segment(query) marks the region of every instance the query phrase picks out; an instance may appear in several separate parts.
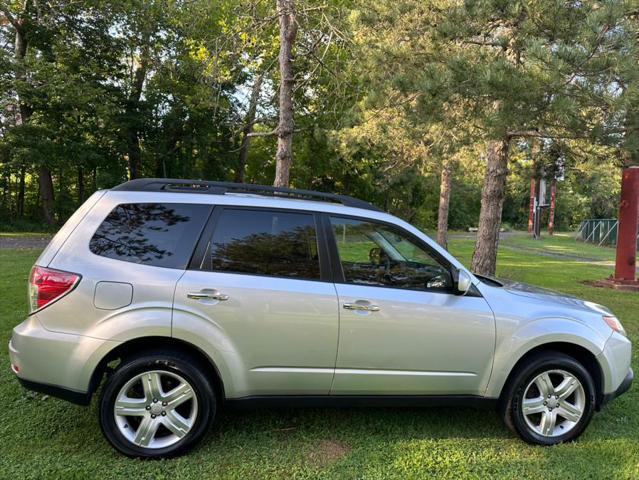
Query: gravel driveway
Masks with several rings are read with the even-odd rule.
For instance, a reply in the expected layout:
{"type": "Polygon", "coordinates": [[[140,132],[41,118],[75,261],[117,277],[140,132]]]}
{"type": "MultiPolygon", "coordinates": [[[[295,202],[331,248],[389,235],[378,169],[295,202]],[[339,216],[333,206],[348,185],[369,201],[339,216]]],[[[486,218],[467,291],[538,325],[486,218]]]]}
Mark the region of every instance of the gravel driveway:
{"type": "Polygon", "coordinates": [[[0,235],[0,249],[44,249],[52,238],[51,236],[44,234],[41,236],[22,236],[0,235]]]}

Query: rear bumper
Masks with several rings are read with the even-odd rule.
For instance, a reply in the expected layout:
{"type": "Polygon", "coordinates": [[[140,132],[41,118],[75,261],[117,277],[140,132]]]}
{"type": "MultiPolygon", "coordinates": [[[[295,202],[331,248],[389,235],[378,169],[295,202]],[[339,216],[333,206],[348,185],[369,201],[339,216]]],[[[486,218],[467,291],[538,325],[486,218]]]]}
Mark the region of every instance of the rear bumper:
{"type": "Polygon", "coordinates": [[[83,336],[49,331],[42,326],[36,315],[32,315],[14,329],[9,345],[9,355],[12,370],[22,385],[29,389],[65,399],[75,403],[86,404],[90,398],[90,386],[93,373],[106,352],[118,343],[83,336]]]}
{"type": "Polygon", "coordinates": [[[91,398],[91,393],[87,392],[80,392],[57,386],[34,382],[17,377],[19,382],[25,389],[45,394],[68,401],[75,404],[84,406],[89,405],[91,398]]]}
{"type": "Polygon", "coordinates": [[[602,399],[601,406],[605,405],[619,396],[625,393],[630,389],[634,379],[634,373],[632,369],[629,369],[628,373],[618,388],[613,392],[604,395],[602,399]]]}

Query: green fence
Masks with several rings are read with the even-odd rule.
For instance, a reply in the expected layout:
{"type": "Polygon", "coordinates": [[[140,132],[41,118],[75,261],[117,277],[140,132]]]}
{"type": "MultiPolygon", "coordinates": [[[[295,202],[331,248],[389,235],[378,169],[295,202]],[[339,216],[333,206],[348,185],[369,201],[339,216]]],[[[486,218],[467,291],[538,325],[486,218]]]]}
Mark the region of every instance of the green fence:
{"type": "MultiPolygon", "coordinates": [[[[599,245],[616,246],[618,233],[618,219],[588,219],[581,222],[575,239],[599,245]]],[[[638,249],[639,247],[639,235],[638,237],[638,249]]]]}

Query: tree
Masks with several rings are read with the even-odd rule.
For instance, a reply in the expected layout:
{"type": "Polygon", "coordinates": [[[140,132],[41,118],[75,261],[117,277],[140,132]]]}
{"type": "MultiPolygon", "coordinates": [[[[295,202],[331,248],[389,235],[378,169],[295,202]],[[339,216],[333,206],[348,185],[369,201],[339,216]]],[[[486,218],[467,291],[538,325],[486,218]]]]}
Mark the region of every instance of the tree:
{"type": "MultiPolygon", "coordinates": [[[[616,199],[600,193],[601,185],[614,193],[618,175],[609,156],[616,147],[618,159],[632,159],[636,102],[636,14],[626,2],[468,2],[404,0],[371,3],[363,0],[330,0],[320,3],[303,0],[224,0],[212,3],[204,0],[88,0],[81,2],[5,0],[0,17],[0,222],[3,226],[19,219],[41,221],[43,209],[50,212],[49,220],[63,220],[95,189],[109,187],[135,176],[183,177],[285,184],[359,196],[426,229],[437,228],[439,241],[445,246],[447,229],[478,225],[483,180],[488,166],[481,227],[492,225],[488,232],[481,232],[478,251],[495,250],[500,211],[504,220],[516,226],[523,222],[530,170],[522,152],[524,140],[561,141],[571,162],[565,182],[558,184],[557,226],[564,227],[590,214],[609,214],[617,209],[616,199]],[[24,20],[25,55],[16,59],[16,21],[24,20]],[[282,25],[289,33],[282,43],[282,25]]],[[[494,257],[488,257],[480,269],[490,272],[494,257]]]]}
{"type": "Polygon", "coordinates": [[[472,260],[471,268],[474,272],[485,275],[494,275],[496,266],[499,237],[505,192],[506,179],[508,174],[508,166],[510,143],[510,139],[505,139],[501,141],[489,141],[487,148],[487,167],[481,199],[481,209],[476,244],[472,260]]]}
{"type": "Polygon", "coordinates": [[[616,81],[620,88],[622,93],[618,107],[621,114],[619,124],[615,126],[622,131],[621,153],[622,165],[627,166],[639,166],[639,72],[636,65],[639,60],[639,10],[636,5],[631,2],[622,2],[623,12],[618,45],[616,51],[619,60],[615,65],[614,73],[616,81]]]}
{"type": "MultiPolygon", "coordinates": [[[[333,0],[322,5],[306,4],[293,0],[278,0],[275,15],[278,20],[279,29],[278,34],[279,50],[277,58],[279,68],[276,76],[268,78],[273,85],[277,85],[277,126],[269,131],[250,132],[246,137],[263,136],[277,136],[277,148],[275,156],[275,186],[289,186],[293,158],[293,137],[296,132],[318,127],[318,120],[328,118],[327,111],[334,113],[335,109],[322,109],[334,102],[343,89],[328,87],[337,85],[335,70],[340,70],[334,66],[345,59],[341,55],[348,40],[337,24],[344,21],[341,15],[347,2],[333,0]]],[[[261,65],[267,65],[263,73],[265,76],[270,70],[268,55],[261,65]]],[[[268,18],[257,23],[261,28],[251,30],[265,31],[262,26],[268,18]]]]}
{"type": "MultiPolygon", "coordinates": [[[[403,1],[371,5],[367,2],[361,2],[359,15],[353,15],[357,22],[354,28],[359,58],[359,67],[353,75],[361,84],[357,84],[365,94],[360,108],[369,109],[384,118],[379,112],[392,112],[391,116],[402,116],[411,127],[402,126],[408,141],[424,148],[427,152],[423,158],[412,158],[404,153],[406,163],[415,165],[423,177],[434,174],[439,176],[439,196],[437,212],[437,237],[440,244],[446,248],[451,194],[453,183],[453,164],[460,149],[476,141],[477,131],[469,122],[468,107],[461,98],[431,97],[439,82],[446,83],[445,72],[435,67],[441,46],[436,43],[432,35],[439,15],[435,2],[421,2],[403,1]]],[[[383,134],[375,137],[369,136],[367,141],[379,144],[392,144],[387,147],[391,152],[398,137],[383,134]]],[[[429,206],[423,206],[419,209],[425,211],[429,206]]]]}
{"type": "MultiPolygon", "coordinates": [[[[24,0],[17,13],[13,13],[4,3],[0,3],[0,10],[15,32],[15,47],[14,54],[15,60],[14,73],[16,93],[16,99],[18,106],[19,114],[17,121],[17,126],[26,126],[30,121],[33,109],[21,93],[24,88],[28,88],[26,59],[30,44],[30,39],[35,33],[35,29],[40,23],[45,21],[42,14],[42,9],[37,8],[36,0],[24,0]]],[[[41,201],[43,219],[48,224],[53,224],[55,220],[53,212],[54,204],[54,196],[53,183],[50,169],[45,162],[41,160],[38,170],[39,193],[41,201]]],[[[24,190],[24,166],[22,166],[20,177],[20,212],[23,212],[24,190]]]]}
{"type": "Polygon", "coordinates": [[[295,4],[295,0],[277,0],[277,6],[280,30],[279,70],[280,76],[279,99],[279,121],[277,129],[278,140],[276,158],[276,168],[274,186],[279,187],[287,187],[289,183],[291,166],[293,159],[293,139],[294,129],[293,106],[293,90],[295,79],[293,69],[293,50],[297,33],[297,24],[295,4]]]}
{"type": "Polygon", "coordinates": [[[244,183],[245,171],[248,158],[249,149],[249,145],[255,122],[256,113],[258,105],[264,77],[264,73],[259,73],[255,78],[252,86],[247,113],[245,118],[244,127],[242,133],[242,143],[240,149],[238,165],[235,175],[235,182],[244,183]]]}
{"type": "Polygon", "coordinates": [[[467,3],[447,10],[446,20],[437,29],[449,47],[450,59],[446,61],[453,93],[473,102],[476,120],[484,131],[487,142],[487,172],[484,185],[478,235],[471,268],[479,274],[494,275],[511,140],[515,138],[543,136],[557,138],[591,135],[598,127],[583,116],[584,111],[601,105],[600,98],[607,96],[607,86],[600,75],[593,82],[588,74],[601,71],[610,57],[603,45],[610,40],[608,34],[619,20],[618,13],[614,6],[605,6],[596,1],[564,4],[549,1],[535,2],[495,2],[467,3]]]}

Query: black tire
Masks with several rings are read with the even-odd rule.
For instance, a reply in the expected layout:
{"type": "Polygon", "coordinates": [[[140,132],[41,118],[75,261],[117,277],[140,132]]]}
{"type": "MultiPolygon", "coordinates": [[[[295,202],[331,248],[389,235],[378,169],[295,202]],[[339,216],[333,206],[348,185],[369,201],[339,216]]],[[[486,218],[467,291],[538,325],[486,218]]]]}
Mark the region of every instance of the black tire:
{"type": "Polygon", "coordinates": [[[514,373],[505,390],[500,403],[500,413],[506,425],[521,438],[528,443],[547,446],[573,441],[579,437],[588,425],[594,413],[596,398],[596,389],[592,377],[583,365],[573,358],[565,354],[558,352],[546,351],[532,357],[514,373]],[[532,429],[526,422],[522,407],[526,388],[541,373],[551,370],[562,370],[571,374],[577,378],[582,385],[585,395],[585,404],[581,417],[567,433],[554,436],[545,436],[532,429]]]}
{"type": "Polygon", "coordinates": [[[123,360],[116,370],[108,379],[102,391],[99,408],[99,419],[102,431],[107,439],[118,451],[130,457],[147,458],[163,458],[174,457],[185,453],[194,446],[204,435],[215,417],[216,411],[216,399],[213,387],[205,374],[203,369],[193,357],[177,352],[154,352],[143,353],[123,360]],[[114,407],[118,394],[125,384],[136,376],[147,371],[163,371],[179,375],[192,386],[197,403],[197,412],[193,424],[187,434],[172,445],[159,448],[147,448],[137,445],[126,438],[121,432],[115,420],[114,407]]]}

